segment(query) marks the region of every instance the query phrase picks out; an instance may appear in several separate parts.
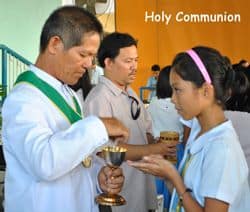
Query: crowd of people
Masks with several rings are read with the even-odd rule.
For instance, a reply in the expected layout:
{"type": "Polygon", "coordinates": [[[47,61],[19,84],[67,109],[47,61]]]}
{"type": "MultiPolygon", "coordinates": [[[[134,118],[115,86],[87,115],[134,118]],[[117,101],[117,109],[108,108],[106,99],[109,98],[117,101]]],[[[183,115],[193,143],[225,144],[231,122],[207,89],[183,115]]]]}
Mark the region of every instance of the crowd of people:
{"type": "Polygon", "coordinates": [[[157,193],[163,193],[159,189],[159,182],[165,190],[165,211],[173,212],[216,211],[245,212],[250,210],[249,168],[237,134],[232,123],[223,112],[225,110],[250,112],[250,75],[249,64],[243,60],[233,66],[229,59],[213,48],[202,46],[197,46],[176,55],[171,65],[160,69],[159,64],[151,67],[154,74],[147,85],[155,88],[155,93],[151,92],[149,99],[150,103],[147,109],[131,86],[136,78],[138,61],[137,40],[129,33],[113,32],[103,38],[103,28],[96,17],[84,9],[74,6],[63,6],[52,12],[43,26],[40,39],[40,51],[36,62],[18,77],[14,87],[5,100],[2,111],[3,120],[2,131],[3,149],[6,162],[5,193],[4,207],[6,212],[43,212],[47,211],[62,212],[104,212],[108,211],[119,212],[152,212],[157,210],[157,193]],[[127,150],[124,163],[118,168],[112,168],[106,164],[100,153],[101,149],[111,143],[127,150]],[[96,204],[95,197],[102,192],[113,194],[120,193],[128,202],[122,206],[106,206],[96,204]],[[179,141],[170,143],[161,142],[159,138],[162,131],[177,131],[180,136],[179,141]],[[175,166],[163,156],[178,156],[178,161],[175,166]],[[96,58],[101,72],[96,70],[96,58]],[[171,185],[168,189],[165,184],[171,185]]]}

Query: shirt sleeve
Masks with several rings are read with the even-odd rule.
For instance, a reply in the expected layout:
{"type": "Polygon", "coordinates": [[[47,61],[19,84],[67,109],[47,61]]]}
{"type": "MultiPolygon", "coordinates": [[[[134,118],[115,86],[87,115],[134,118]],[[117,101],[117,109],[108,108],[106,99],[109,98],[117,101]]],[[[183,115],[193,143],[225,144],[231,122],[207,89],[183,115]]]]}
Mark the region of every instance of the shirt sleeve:
{"type": "Polygon", "coordinates": [[[102,167],[106,165],[105,161],[103,159],[98,156],[93,154],[92,158],[93,168],[91,169],[91,173],[92,179],[96,179],[96,191],[97,193],[101,193],[102,191],[99,184],[98,176],[100,171],[102,167]]]}

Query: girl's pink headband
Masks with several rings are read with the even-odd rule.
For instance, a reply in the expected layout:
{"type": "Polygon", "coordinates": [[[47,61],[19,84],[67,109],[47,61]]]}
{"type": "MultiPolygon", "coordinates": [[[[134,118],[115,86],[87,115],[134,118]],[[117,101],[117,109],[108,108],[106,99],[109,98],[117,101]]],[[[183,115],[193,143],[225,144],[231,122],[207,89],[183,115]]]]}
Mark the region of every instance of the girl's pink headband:
{"type": "Polygon", "coordinates": [[[185,52],[193,59],[193,60],[197,66],[206,82],[210,84],[211,84],[211,79],[208,73],[206,68],[198,55],[194,50],[191,49],[185,52]]]}

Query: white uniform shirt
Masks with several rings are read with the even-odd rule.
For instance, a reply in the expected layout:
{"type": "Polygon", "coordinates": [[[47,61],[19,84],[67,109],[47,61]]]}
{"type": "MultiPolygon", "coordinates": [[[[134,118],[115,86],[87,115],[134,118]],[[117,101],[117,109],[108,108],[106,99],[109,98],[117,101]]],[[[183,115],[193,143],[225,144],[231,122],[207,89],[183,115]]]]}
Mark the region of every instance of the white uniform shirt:
{"type": "MultiPolygon", "coordinates": [[[[246,112],[238,111],[225,111],[225,116],[232,121],[232,123],[234,127],[239,138],[239,140],[246,158],[247,164],[248,164],[248,168],[250,168],[250,144],[249,131],[250,117],[250,113],[246,112]]],[[[250,173],[248,176],[248,181],[250,185],[250,173]]]]}
{"type": "Polygon", "coordinates": [[[153,133],[154,137],[160,137],[160,132],[163,131],[175,131],[179,132],[180,137],[180,141],[182,141],[183,135],[183,125],[180,121],[180,117],[177,112],[173,103],[172,103],[170,98],[160,99],[156,98],[158,97],[153,97],[147,109],[150,114],[152,119],[153,133]]]}
{"type": "MultiPolygon", "coordinates": [[[[104,144],[108,139],[105,127],[99,119],[93,116],[79,121],[71,125],[60,111],[52,104],[50,100],[35,87],[26,83],[22,83],[15,86],[4,102],[2,113],[3,117],[3,127],[2,134],[4,153],[7,164],[5,183],[5,212],[95,212],[99,210],[93,199],[96,194],[97,174],[100,167],[95,166],[96,162],[89,168],[84,168],[81,163],[84,158],[89,155],[98,147],[104,144]]],[[[73,108],[72,95],[76,95],[68,91],[68,87],[46,73],[32,66],[31,68],[40,78],[44,80],[56,89],[73,108]]]]}
{"type": "MultiPolygon", "coordinates": [[[[194,120],[185,122],[191,129],[190,135],[186,147],[183,160],[180,166],[181,168],[189,150],[191,154],[191,159],[184,176],[184,182],[186,186],[192,190],[192,195],[200,205],[204,207],[205,197],[214,198],[229,203],[229,212],[245,212],[250,211],[250,193],[247,179],[248,175],[248,169],[246,161],[235,131],[233,128],[231,121],[227,121],[212,129],[197,138],[196,138],[200,130],[200,126],[197,119],[192,119],[194,120]]],[[[171,203],[173,205],[173,197],[171,203]]]]}

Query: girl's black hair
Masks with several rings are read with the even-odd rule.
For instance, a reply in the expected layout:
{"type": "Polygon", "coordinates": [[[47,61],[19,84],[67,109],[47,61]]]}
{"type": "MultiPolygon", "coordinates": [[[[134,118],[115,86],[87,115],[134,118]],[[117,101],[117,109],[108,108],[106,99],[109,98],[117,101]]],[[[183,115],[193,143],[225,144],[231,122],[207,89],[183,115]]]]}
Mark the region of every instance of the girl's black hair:
{"type": "Polygon", "coordinates": [[[82,89],[82,91],[83,97],[82,95],[83,100],[85,99],[92,88],[91,81],[90,83],[90,78],[87,70],[78,81],[77,83],[73,85],[68,85],[75,91],[76,91],[80,89],[82,89]]]}
{"type": "MultiPolygon", "coordinates": [[[[201,46],[196,47],[192,48],[198,55],[206,68],[211,79],[215,92],[215,98],[219,104],[224,108],[226,101],[230,98],[231,94],[235,92],[234,90],[236,81],[235,72],[232,67],[228,58],[223,56],[216,50],[212,48],[201,46]]],[[[192,82],[197,88],[201,87],[205,81],[199,69],[193,60],[185,51],[181,53],[177,54],[172,63],[172,70],[174,71],[184,80],[192,82]]],[[[246,84],[241,84],[243,91],[246,87],[246,84]]]]}
{"type": "Polygon", "coordinates": [[[157,82],[156,87],[156,95],[158,99],[164,98],[168,98],[172,96],[172,89],[170,85],[169,78],[171,67],[172,66],[167,66],[161,69],[157,82]]]}
{"type": "Polygon", "coordinates": [[[250,112],[250,84],[249,79],[250,81],[250,76],[248,71],[246,67],[240,66],[235,71],[235,82],[233,86],[231,97],[226,103],[226,108],[227,110],[238,111],[250,112]]]}

